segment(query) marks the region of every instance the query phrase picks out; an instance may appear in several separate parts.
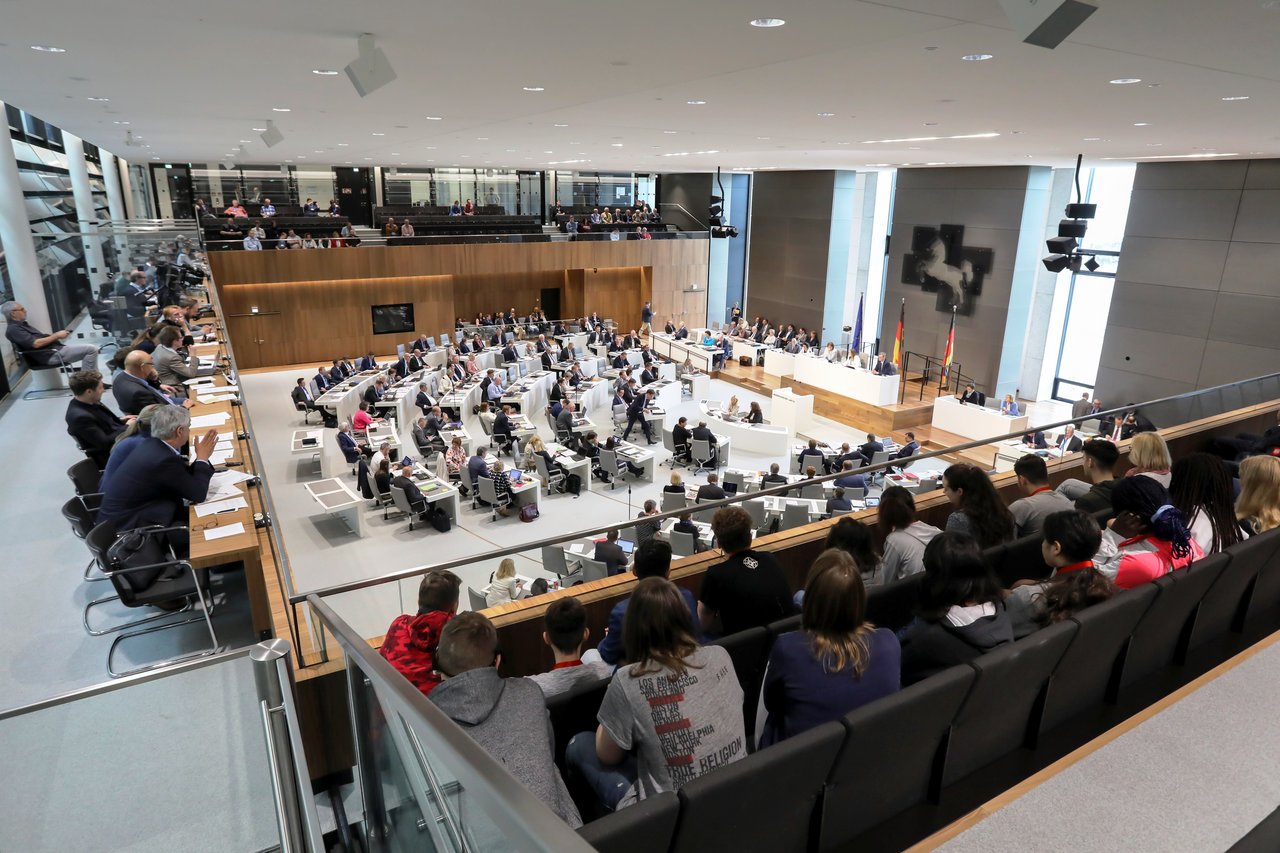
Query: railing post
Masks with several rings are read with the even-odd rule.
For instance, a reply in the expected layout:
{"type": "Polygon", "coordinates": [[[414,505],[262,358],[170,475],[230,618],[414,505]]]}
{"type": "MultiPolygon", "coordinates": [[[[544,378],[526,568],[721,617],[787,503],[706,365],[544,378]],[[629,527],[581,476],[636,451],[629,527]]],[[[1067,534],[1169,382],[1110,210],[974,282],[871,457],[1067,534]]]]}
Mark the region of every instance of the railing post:
{"type": "Polygon", "coordinates": [[[283,683],[280,673],[289,671],[277,662],[288,657],[291,647],[285,639],[275,639],[259,643],[249,653],[254,665],[254,676],[258,699],[263,712],[264,731],[276,801],[282,853],[306,850],[303,827],[304,820],[299,799],[300,788],[285,713],[284,692],[293,688],[283,683]]]}

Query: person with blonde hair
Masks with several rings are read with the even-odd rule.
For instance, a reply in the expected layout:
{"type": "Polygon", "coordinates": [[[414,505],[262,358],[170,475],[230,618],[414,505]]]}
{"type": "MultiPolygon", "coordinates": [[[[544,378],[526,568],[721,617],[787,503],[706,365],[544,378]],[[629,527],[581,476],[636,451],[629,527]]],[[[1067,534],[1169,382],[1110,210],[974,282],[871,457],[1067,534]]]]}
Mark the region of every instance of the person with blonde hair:
{"type": "Polygon", "coordinates": [[[681,476],[678,472],[672,471],[670,477],[670,483],[662,488],[664,493],[672,493],[685,494],[685,488],[681,476]]]}
{"type": "Polygon", "coordinates": [[[848,552],[835,547],[822,552],[809,570],[802,609],[801,630],[780,635],[772,647],[763,688],[763,700],[768,713],[760,746],[767,746],[841,717],[859,707],[900,689],[900,646],[896,635],[888,628],[877,628],[865,619],[867,598],[859,566],[848,552]]]}
{"type": "Polygon", "coordinates": [[[514,601],[518,596],[522,583],[516,576],[516,569],[514,561],[510,558],[504,558],[501,562],[489,585],[485,588],[484,593],[487,607],[492,607],[514,601]]]}
{"type": "Polygon", "coordinates": [[[1170,485],[1172,462],[1168,447],[1163,437],[1155,432],[1141,432],[1133,437],[1129,450],[1129,460],[1132,466],[1125,474],[1126,477],[1140,475],[1151,477],[1167,489],[1170,485]]]}
{"type": "Polygon", "coordinates": [[[1236,517],[1252,536],[1280,527],[1280,458],[1262,455],[1249,457],[1240,462],[1239,469],[1241,491],[1236,503],[1236,517]]]}

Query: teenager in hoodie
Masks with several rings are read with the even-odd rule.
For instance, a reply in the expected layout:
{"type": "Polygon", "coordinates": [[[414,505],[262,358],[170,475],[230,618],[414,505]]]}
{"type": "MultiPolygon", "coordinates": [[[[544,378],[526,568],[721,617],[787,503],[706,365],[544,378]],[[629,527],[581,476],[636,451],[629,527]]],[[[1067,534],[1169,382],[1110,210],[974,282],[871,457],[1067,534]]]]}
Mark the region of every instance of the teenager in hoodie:
{"type": "Polygon", "coordinates": [[[1004,605],[1001,586],[974,540],[966,534],[943,532],[932,539],[924,553],[925,578],[921,586],[915,619],[898,633],[902,649],[902,685],[909,685],[956,665],[965,663],[1013,639],[1012,624],[1004,605]]]}
{"type": "Polygon", "coordinates": [[[868,584],[887,584],[924,571],[923,557],[926,547],[941,531],[933,525],[917,520],[915,503],[911,493],[901,486],[891,486],[883,490],[878,508],[878,525],[884,536],[882,552],[883,556],[872,575],[864,578],[868,584]]]}
{"type": "Polygon", "coordinates": [[[436,668],[436,652],[443,629],[457,611],[461,579],[449,570],[428,573],[420,583],[418,611],[416,615],[403,615],[396,618],[389,627],[380,650],[381,655],[420,690],[429,695],[440,683],[442,679],[436,668]]]}
{"type": "Polygon", "coordinates": [[[445,680],[430,694],[430,700],[461,727],[473,739],[572,828],[581,827],[582,819],[554,762],[554,735],[541,687],[528,678],[501,678],[497,669],[502,660],[497,651],[497,633],[491,621],[477,611],[468,611],[449,621],[442,632],[436,656],[445,680]]]}

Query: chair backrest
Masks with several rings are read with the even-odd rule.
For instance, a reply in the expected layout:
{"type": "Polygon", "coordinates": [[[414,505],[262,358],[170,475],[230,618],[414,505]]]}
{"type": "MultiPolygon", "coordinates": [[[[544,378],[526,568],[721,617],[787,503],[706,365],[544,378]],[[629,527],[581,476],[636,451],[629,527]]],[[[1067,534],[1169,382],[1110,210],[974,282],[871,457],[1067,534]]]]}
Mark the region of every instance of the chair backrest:
{"type": "Polygon", "coordinates": [[[888,462],[892,457],[892,452],[887,450],[874,451],[870,464],[873,465],[888,462]]]}
{"type": "Polygon", "coordinates": [[[680,788],[680,814],[671,848],[672,853],[705,853],[710,850],[766,850],[772,853],[804,853],[809,850],[813,816],[835,756],[846,736],[842,724],[833,721],[697,778],[680,788]]]}
{"type": "Polygon", "coordinates": [[[820,823],[820,850],[844,849],[857,835],[913,806],[936,799],[952,722],[977,676],[972,666],[962,665],[953,667],[886,697],[858,708],[842,719],[847,735],[827,779],[820,823]]]}
{"type": "Polygon", "coordinates": [[[622,404],[612,406],[612,417],[615,422],[625,422],[627,419],[627,406],[622,404]]]}
{"type": "Polygon", "coordinates": [[[726,472],[723,477],[723,485],[727,490],[730,485],[735,486],[738,494],[744,493],[745,487],[745,478],[743,474],[739,472],[726,472]]]}
{"type": "Polygon", "coordinates": [[[558,546],[542,546],[541,553],[544,569],[562,577],[570,573],[568,568],[564,550],[558,546]]]}
{"type": "Polygon", "coordinates": [[[1122,689],[1175,662],[1180,662],[1185,652],[1199,603],[1232,557],[1224,553],[1200,560],[1187,567],[1153,580],[1160,592],[1135,629],[1121,682],[1122,689]]]}
{"type": "Polygon", "coordinates": [[[673,556],[679,557],[692,556],[696,551],[696,541],[693,534],[687,532],[673,531],[670,534],[670,543],[673,556]]]}
{"type": "Polygon", "coordinates": [[[487,600],[484,594],[480,593],[468,586],[467,591],[471,610],[476,611],[485,609],[487,606],[487,600]]]}
{"type": "Polygon", "coordinates": [[[101,472],[95,462],[89,459],[82,459],[67,469],[67,474],[73,485],[77,495],[98,494],[101,477],[101,472]]]}
{"type": "Polygon", "coordinates": [[[1232,549],[1233,560],[1246,560],[1256,566],[1257,573],[1250,600],[1245,610],[1242,626],[1257,621],[1259,615],[1269,613],[1280,601],[1280,560],[1275,559],[1280,540],[1280,528],[1250,538],[1232,549]]]}
{"type": "Polygon", "coordinates": [[[744,694],[743,707],[744,719],[749,738],[754,731],[760,692],[769,653],[774,637],[766,627],[755,627],[719,639],[714,644],[723,647],[728,653],[734,664],[734,670],[744,694]]]}
{"type": "Polygon", "coordinates": [[[674,443],[673,432],[663,431],[662,436],[663,445],[665,449],[673,454],[676,452],[676,446],[674,443]]]}
{"type": "Polygon", "coordinates": [[[691,439],[692,453],[693,457],[696,461],[703,462],[710,460],[713,455],[709,441],[701,439],[691,439]]]}
{"type": "Polygon", "coordinates": [[[1041,546],[1043,536],[1036,534],[1018,539],[992,549],[987,549],[989,560],[997,576],[1007,588],[1020,579],[1039,580],[1048,577],[1052,570],[1044,562],[1041,546]]]}
{"type": "Polygon", "coordinates": [[[582,562],[582,569],[583,581],[586,582],[603,579],[608,576],[608,567],[605,562],[583,557],[582,562]]]}
{"type": "Polygon", "coordinates": [[[767,628],[771,636],[771,644],[775,639],[782,634],[800,630],[802,619],[802,614],[798,614],[770,623],[767,628]]]}
{"type": "Polygon", "coordinates": [[[95,525],[95,518],[81,497],[74,497],[65,502],[62,508],[62,513],[64,517],[70,524],[74,534],[78,538],[84,540],[95,525]]]}
{"type": "Polygon", "coordinates": [[[809,506],[805,504],[787,504],[784,508],[780,529],[785,530],[805,525],[809,523],[809,506]]]}
{"type": "MultiPolygon", "coordinates": [[[[663,792],[586,824],[579,831],[580,836],[599,853],[653,853],[669,849],[680,811],[680,800],[675,792],[663,792]]],[[[595,725],[594,714],[588,722],[591,727],[595,725]]]]}
{"type": "Polygon", "coordinates": [[[752,519],[754,527],[758,528],[764,524],[767,512],[765,501],[761,499],[755,499],[742,502],[742,506],[749,514],[752,519]]]}
{"type": "Polygon", "coordinates": [[[608,474],[612,476],[621,476],[625,473],[620,464],[616,452],[612,450],[604,449],[599,450],[599,457],[602,469],[608,474]]]}
{"type": "Polygon", "coordinates": [[[1041,724],[1041,730],[1047,732],[1073,719],[1080,713],[1100,705],[1113,695],[1125,663],[1130,637],[1158,593],[1154,585],[1146,584],[1114,596],[1109,600],[1084,609],[1073,618],[1079,627],[1075,637],[1055,670],[1041,724]]]}
{"type": "Polygon", "coordinates": [[[800,493],[800,497],[806,499],[822,499],[824,495],[823,483],[811,483],[803,486],[800,493]]]}
{"type": "Polygon", "coordinates": [[[554,735],[555,763],[563,769],[565,752],[569,739],[582,732],[594,731],[597,725],[597,715],[610,679],[605,679],[599,682],[582,681],[568,691],[547,700],[546,704],[554,735]]]}
{"type": "Polygon", "coordinates": [[[661,501],[661,510],[665,512],[684,508],[688,505],[685,493],[667,492],[663,491],[661,501]]]}
{"type": "Polygon", "coordinates": [[[391,504],[398,510],[409,516],[413,516],[413,509],[409,502],[404,489],[392,483],[390,488],[391,504]]]}
{"type": "Polygon", "coordinates": [[[869,586],[867,590],[867,620],[880,627],[885,627],[896,631],[911,622],[919,597],[919,590],[925,576],[923,572],[887,584],[869,586]]]}
{"type": "Polygon", "coordinates": [[[485,476],[479,476],[477,486],[479,495],[482,499],[491,504],[498,504],[499,501],[493,479],[485,476]]]}
{"type": "Polygon", "coordinates": [[[944,787],[1030,742],[1039,733],[1042,699],[1052,674],[1078,629],[1076,623],[1068,620],[1040,630],[1018,641],[1000,647],[970,662],[977,674],[974,686],[955,718],[942,783],[944,787]]]}

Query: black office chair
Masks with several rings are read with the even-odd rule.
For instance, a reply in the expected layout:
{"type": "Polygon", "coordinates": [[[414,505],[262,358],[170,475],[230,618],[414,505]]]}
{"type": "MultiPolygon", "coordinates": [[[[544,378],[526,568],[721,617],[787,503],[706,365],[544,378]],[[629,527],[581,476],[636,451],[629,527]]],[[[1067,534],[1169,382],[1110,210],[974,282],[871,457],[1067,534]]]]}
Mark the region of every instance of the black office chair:
{"type": "MultiPolygon", "coordinates": [[[[96,504],[97,494],[88,496],[77,496],[70,499],[62,506],[63,517],[70,523],[74,536],[85,541],[96,524],[97,509],[96,504]]],[[[93,571],[97,564],[96,560],[92,555],[83,573],[83,579],[88,582],[94,582],[107,580],[107,576],[101,575],[95,576],[93,571]]]]}
{"type": "Polygon", "coordinates": [[[309,425],[309,415],[317,410],[300,401],[295,401],[295,409],[303,413],[304,415],[304,425],[309,425]]]}
{"type": "MultiPolygon", "coordinates": [[[[57,347],[48,352],[54,357],[52,363],[47,364],[37,363],[32,357],[32,353],[28,351],[14,351],[17,356],[33,374],[40,371],[54,370],[64,375],[73,371],[74,365],[63,361],[57,347]]],[[[23,394],[22,400],[37,399],[49,399],[57,397],[72,396],[70,389],[62,385],[59,379],[60,387],[47,389],[36,389],[30,390],[23,394]]]]}
{"type": "Polygon", "coordinates": [[[101,472],[96,463],[89,459],[84,459],[67,468],[67,475],[73,485],[78,496],[94,495],[100,493],[101,472]]]}

